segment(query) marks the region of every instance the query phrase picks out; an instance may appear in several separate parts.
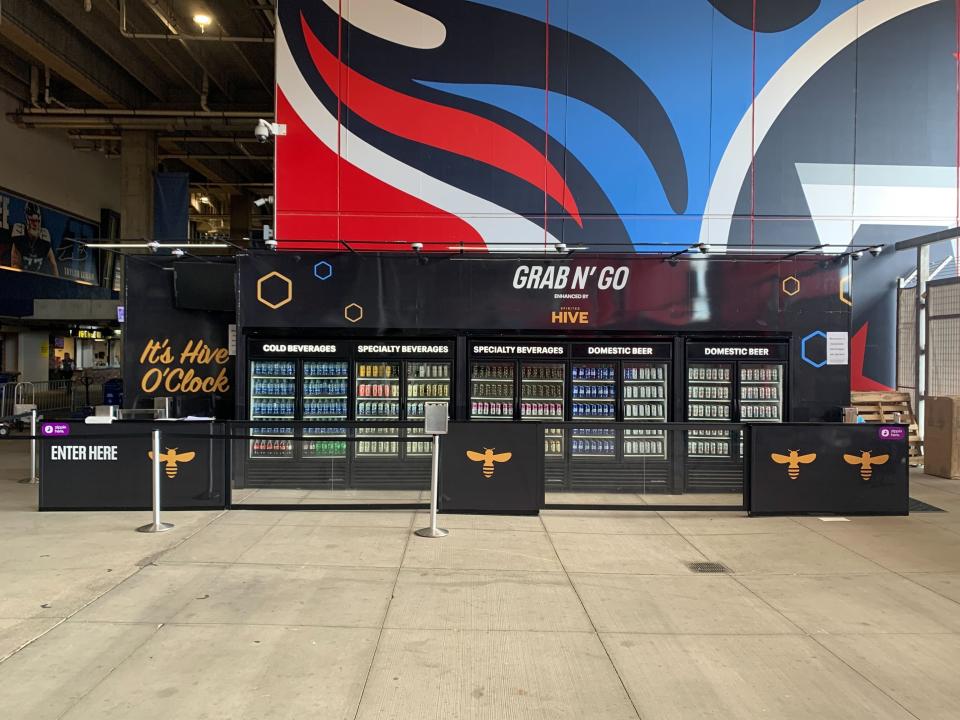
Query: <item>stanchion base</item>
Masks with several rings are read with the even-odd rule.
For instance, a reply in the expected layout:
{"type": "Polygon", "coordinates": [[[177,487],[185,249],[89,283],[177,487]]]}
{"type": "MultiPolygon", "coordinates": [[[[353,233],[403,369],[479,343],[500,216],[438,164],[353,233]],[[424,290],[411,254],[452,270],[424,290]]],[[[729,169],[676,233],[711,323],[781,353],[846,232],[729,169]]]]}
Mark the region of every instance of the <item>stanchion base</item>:
{"type": "Polygon", "coordinates": [[[416,535],[423,537],[435,538],[447,536],[449,534],[448,530],[439,527],[435,529],[430,527],[415,530],[416,535]]]}
{"type": "Polygon", "coordinates": [[[137,528],[138,532],[150,533],[165,532],[174,528],[174,524],[161,522],[160,524],[152,523],[137,528]]]}

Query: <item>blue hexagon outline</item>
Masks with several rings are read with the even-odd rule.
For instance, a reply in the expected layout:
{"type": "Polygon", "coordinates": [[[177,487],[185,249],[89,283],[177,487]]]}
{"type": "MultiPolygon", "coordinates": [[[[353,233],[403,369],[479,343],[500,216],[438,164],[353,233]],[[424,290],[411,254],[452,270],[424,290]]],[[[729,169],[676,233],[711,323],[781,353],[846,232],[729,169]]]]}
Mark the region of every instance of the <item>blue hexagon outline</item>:
{"type": "Polygon", "coordinates": [[[313,272],[316,278],[322,281],[330,279],[333,274],[333,266],[327,261],[318,261],[313,268],[313,272]],[[326,271],[322,276],[318,270],[322,266],[326,267],[326,271]]]}
{"type": "Polygon", "coordinates": [[[819,369],[827,364],[826,357],[818,363],[813,361],[807,356],[806,347],[808,341],[816,337],[823,337],[826,342],[827,336],[823,331],[817,330],[804,337],[801,342],[801,356],[803,360],[814,367],[819,369]]]}

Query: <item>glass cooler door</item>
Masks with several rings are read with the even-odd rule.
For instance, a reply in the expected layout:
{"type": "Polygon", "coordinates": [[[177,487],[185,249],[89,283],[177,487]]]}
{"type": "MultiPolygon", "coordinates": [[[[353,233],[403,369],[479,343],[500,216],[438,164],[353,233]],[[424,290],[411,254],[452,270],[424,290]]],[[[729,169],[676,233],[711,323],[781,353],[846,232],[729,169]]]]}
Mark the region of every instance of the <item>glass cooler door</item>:
{"type": "MultiPolygon", "coordinates": [[[[617,379],[616,365],[612,363],[573,363],[571,367],[571,420],[608,422],[616,419],[617,397],[616,389],[617,379]]],[[[576,428],[571,431],[571,456],[576,457],[613,457],[615,453],[615,432],[613,428],[595,427],[593,428],[576,428]]]]}
{"type": "MultiPolygon", "coordinates": [[[[296,395],[296,362],[288,360],[257,360],[251,362],[250,383],[250,399],[249,412],[251,421],[293,421],[295,417],[296,395]]],[[[293,457],[293,443],[290,437],[294,434],[291,427],[265,425],[251,427],[250,452],[250,458],[293,457]]]]}
{"type": "MultiPolygon", "coordinates": [[[[688,390],[687,407],[687,417],[689,422],[728,422],[732,421],[733,379],[733,365],[721,363],[691,363],[688,367],[687,386],[688,390]]],[[[730,439],[731,435],[729,431],[690,430],[688,434],[688,454],[692,457],[725,457],[730,455],[730,439]]]]}
{"type": "MultiPolygon", "coordinates": [[[[357,361],[356,365],[355,382],[356,389],[355,402],[356,411],[355,416],[357,421],[375,421],[400,420],[400,362],[383,362],[357,361]]],[[[378,427],[375,428],[358,428],[356,432],[356,453],[357,457],[398,455],[398,428],[378,427]]]]}
{"type": "MultiPolygon", "coordinates": [[[[303,420],[308,423],[314,421],[325,423],[336,421],[346,421],[348,408],[348,366],[346,361],[325,361],[304,361],[302,382],[303,420]]],[[[304,438],[302,456],[306,458],[316,458],[345,457],[347,448],[345,428],[325,425],[312,427],[306,424],[303,431],[304,438]]]]}
{"type": "Polygon", "coordinates": [[[470,385],[471,389],[470,418],[480,420],[512,420],[514,416],[514,394],[515,363],[499,361],[490,362],[473,362],[471,366],[470,385]]]}
{"type": "Polygon", "coordinates": [[[782,422],[784,366],[778,364],[742,364],[739,371],[740,391],[740,404],[741,420],[751,422],[782,422]]]}
{"type": "MultiPolygon", "coordinates": [[[[623,366],[622,395],[623,421],[628,422],[666,422],[668,390],[667,383],[667,364],[661,363],[624,362],[623,366]]],[[[624,429],[623,451],[626,458],[666,458],[666,444],[664,430],[624,429]]]]}
{"type": "MultiPolygon", "coordinates": [[[[408,361],[405,366],[406,370],[406,420],[423,421],[425,417],[425,403],[429,401],[450,400],[451,362],[414,361],[408,361]]],[[[426,438],[421,442],[412,442],[405,445],[407,455],[426,456],[432,454],[432,440],[426,438]]],[[[407,436],[424,435],[423,428],[407,428],[407,436]]]]}
{"type": "Polygon", "coordinates": [[[540,421],[549,420],[564,420],[564,365],[555,363],[548,364],[540,363],[521,363],[520,414],[520,419],[540,421]]]}

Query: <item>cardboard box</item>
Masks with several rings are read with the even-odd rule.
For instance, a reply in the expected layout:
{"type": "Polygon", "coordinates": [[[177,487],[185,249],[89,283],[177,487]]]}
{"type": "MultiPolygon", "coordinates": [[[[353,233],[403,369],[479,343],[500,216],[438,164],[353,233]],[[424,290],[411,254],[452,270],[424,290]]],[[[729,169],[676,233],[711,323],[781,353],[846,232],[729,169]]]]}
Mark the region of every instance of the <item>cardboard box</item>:
{"type": "Polygon", "coordinates": [[[960,479],[960,396],[927,398],[925,403],[924,464],[926,473],[940,477],[960,479]]]}

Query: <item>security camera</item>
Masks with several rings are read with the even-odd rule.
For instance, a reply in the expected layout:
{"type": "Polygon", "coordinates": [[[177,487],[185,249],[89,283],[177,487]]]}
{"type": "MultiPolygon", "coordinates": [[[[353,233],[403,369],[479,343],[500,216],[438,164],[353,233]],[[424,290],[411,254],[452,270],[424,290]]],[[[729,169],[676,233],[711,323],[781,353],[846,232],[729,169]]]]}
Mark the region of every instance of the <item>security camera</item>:
{"type": "Polygon", "coordinates": [[[860,251],[855,251],[851,253],[850,252],[850,257],[855,261],[859,260],[862,256],[862,252],[860,251]]]}
{"type": "Polygon", "coordinates": [[[883,245],[879,246],[874,246],[869,249],[870,254],[875,257],[879,256],[883,250],[883,245]]]}
{"type": "Polygon", "coordinates": [[[265,205],[274,203],[274,198],[273,194],[268,196],[259,198],[254,201],[255,206],[259,207],[263,207],[265,205]]]}
{"type": "Polygon", "coordinates": [[[172,251],[172,255],[178,258],[182,258],[185,254],[185,252],[180,248],[176,248],[172,251]]]}
{"type": "Polygon", "coordinates": [[[160,247],[160,243],[156,241],[151,241],[146,244],[148,248],[152,253],[156,253],[160,247]]]}
{"type": "Polygon", "coordinates": [[[286,125],[268,122],[267,120],[259,119],[257,124],[254,129],[254,136],[258,142],[262,144],[267,142],[272,135],[286,135],[286,125]]]}
{"type": "Polygon", "coordinates": [[[705,243],[698,243],[696,246],[700,253],[701,253],[705,254],[709,252],[709,245],[705,243]]]}
{"type": "Polygon", "coordinates": [[[271,238],[264,241],[265,246],[269,249],[275,251],[277,248],[277,243],[276,239],[271,238]]]}
{"type": "Polygon", "coordinates": [[[271,124],[266,121],[267,120],[260,119],[254,129],[254,136],[258,142],[262,144],[268,141],[272,133],[271,124]]]}
{"type": "Polygon", "coordinates": [[[423,243],[417,242],[415,242],[411,244],[411,248],[414,252],[419,253],[424,248],[423,243]]]}
{"type": "Polygon", "coordinates": [[[567,251],[567,247],[565,243],[558,243],[555,247],[556,251],[561,254],[565,253],[567,251]]]}

